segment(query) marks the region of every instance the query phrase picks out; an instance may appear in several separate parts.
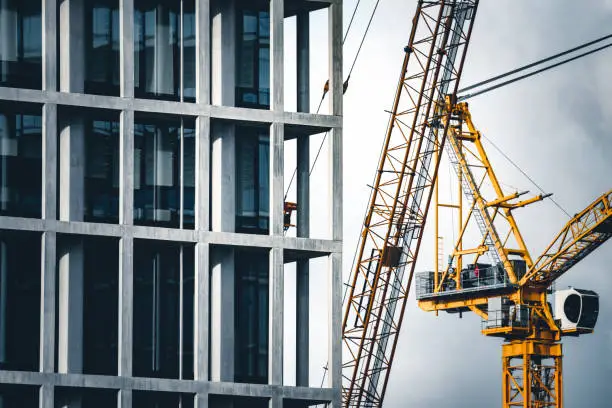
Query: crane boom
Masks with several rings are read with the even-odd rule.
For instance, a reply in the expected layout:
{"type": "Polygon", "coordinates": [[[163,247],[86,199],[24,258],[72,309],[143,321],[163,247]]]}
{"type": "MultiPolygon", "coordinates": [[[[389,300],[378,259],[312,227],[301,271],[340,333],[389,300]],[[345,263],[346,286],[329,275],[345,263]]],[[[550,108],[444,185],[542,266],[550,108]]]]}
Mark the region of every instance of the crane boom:
{"type": "Polygon", "coordinates": [[[596,249],[612,236],[612,190],[601,196],[581,212],[575,215],[565,226],[545,251],[536,261],[533,267],[523,278],[520,282],[521,286],[527,284],[531,286],[547,287],[570,268],[596,249]]]}
{"type": "Polygon", "coordinates": [[[381,407],[383,400],[412,278],[439,164],[439,157],[445,141],[449,122],[441,117],[451,114],[445,108],[447,94],[455,99],[479,0],[418,1],[408,45],[404,49],[405,55],[384,144],[358,246],[356,261],[348,282],[348,294],[342,327],[347,359],[343,365],[343,406],[348,407],[381,407]]]}

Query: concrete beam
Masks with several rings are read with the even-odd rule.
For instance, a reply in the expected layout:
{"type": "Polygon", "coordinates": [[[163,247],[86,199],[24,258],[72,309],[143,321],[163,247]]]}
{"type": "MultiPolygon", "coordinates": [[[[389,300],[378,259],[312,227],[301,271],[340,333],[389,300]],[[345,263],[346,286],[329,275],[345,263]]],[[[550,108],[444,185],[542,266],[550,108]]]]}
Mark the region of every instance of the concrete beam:
{"type": "Polygon", "coordinates": [[[0,87],[0,99],[8,101],[40,104],[53,103],[58,105],[97,109],[137,111],[145,113],[175,115],[196,117],[201,116],[209,116],[214,119],[247,123],[262,123],[269,124],[274,122],[310,128],[307,133],[314,134],[321,133],[329,129],[342,126],[342,120],[340,116],[295,112],[283,112],[225,106],[207,105],[145,99],[133,99],[111,96],[83,94],[0,87]]]}

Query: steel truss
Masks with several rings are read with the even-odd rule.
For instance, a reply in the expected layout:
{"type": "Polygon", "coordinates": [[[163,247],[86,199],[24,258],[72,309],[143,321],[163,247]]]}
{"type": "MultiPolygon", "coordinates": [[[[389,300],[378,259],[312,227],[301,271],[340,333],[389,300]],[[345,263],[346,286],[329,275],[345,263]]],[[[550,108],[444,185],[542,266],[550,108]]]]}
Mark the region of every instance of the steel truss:
{"type": "Polygon", "coordinates": [[[380,407],[383,401],[411,282],[439,166],[439,157],[447,136],[449,111],[445,106],[448,93],[451,101],[455,99],[479,0],[427,1],[418,2],[404,59],[381,157],[375,178],[357,252],[356,262],[350,276],[343,325],[343,340],[345,347],[345,360],[343,366],[343,406],[348,407],[380,407]]]}

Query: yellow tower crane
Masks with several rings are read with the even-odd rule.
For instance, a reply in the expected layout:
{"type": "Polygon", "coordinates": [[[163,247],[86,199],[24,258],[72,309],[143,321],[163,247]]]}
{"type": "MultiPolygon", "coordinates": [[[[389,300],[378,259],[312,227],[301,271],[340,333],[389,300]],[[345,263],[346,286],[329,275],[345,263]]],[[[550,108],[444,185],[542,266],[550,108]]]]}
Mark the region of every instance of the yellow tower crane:
{"type": "MultiPolygon", "coordinates": [[[[545,254],[533,262],[511,211],[542,199],[543,195],[517,202],[522,193],[505,195],[492,169],[465,103],[457,103],[457,92],[478,7],[479,0],[419,0],[404,57],[380,159],[375,175],[353,267],[348,280],[342,329],[344,348],[343,377],[343,407],[382,407],[407,302],[432,198],[436,195],[436,248],[439,244],[437,219],[438,209],[445,206],[437,201],[438,172],[443,151],[449,155],[457,173],[462,192],[467,198],[469,210],[448,266],[441,271],[437,256],[434,271],[418,275],[418,303],[424,310],[457,312],[474,311],[483,318],[483,333],[509,340],[504,347],[504,407],[562,407],[561,347],[559,341],[562,335],[591,332],[596,319],[597,295],[588,291],[565,292],[558,295],[569,311],[557,321],[547,301],[547,292],[553,280],[611,236],[610,192],[573,218],[545,254]],[[475,220],[482,237],[478,245],[465,249],[467,225],[475,220]],[[479,168],[485,174],[478,178],[466,153],[480,160],[479,168]],[[485,179],[493,192],[482,190],[485,179]],[[488,264],[478,260],[485,255],[492,261],[488,264]]],[[[446,205],[464,214],[462,199],[459,204],[446,205]]]]}
{"type": "Polygon", "coordinates": [[[455,169],[462,196],[457,203],[440,203],[436,188],[435,201],[435,237],[439,236],[439,210],[446,209],[457,212],[459,221],[458,238],[444,270],[438,270],[437,254],[434,271],[416,274],[416,289],[419,306],[426,311],[444,310],[451,313],[476,312],[482,319],[482,334],[506,340],[502,348],[503,381],[502,398],[504,408],[562,407],[562,348],[559,342],[562,336],[575,336],[592,332],[598,317],[598,297],[595,292],[573,288],[552,293],[551,284],[570,268],[612,237],[612,191],[607,192],[571,219],[539,258],[533,261],[513,215],[514,210],[542,200],[545,196],[541,195],[521,200],[522,192],[505,193],[491,165],[481,141],[482,135],[475,127],[466,103],[452,105],[447,101],[446,108],[451,111],[449,132],[445,149],[450,162],[455,169]],[[469,234],[469,226],[476,226],[480,233],[469,234]],[[555,299],[555,310],[548,301],[551,293],[555,299]]]}

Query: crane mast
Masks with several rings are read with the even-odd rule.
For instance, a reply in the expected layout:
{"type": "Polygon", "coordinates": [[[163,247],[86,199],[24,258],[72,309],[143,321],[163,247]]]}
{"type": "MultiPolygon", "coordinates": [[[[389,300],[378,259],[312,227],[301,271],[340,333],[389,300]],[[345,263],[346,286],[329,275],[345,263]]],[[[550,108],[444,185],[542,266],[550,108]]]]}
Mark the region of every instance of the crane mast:
{"type": "Polygon", "coordinates": [[[343,405],[347,407],[378,407],[382,405],[417,257],[439,166],[439,160],[448,131],[450,111],[446,105],[455,100],[479,0],[418,1],[408,45],[404,49],[405,54],[389,123],[358,246],[356,259],[349,281],[342,329],[345,348],[343,368],[343,405]]]}

